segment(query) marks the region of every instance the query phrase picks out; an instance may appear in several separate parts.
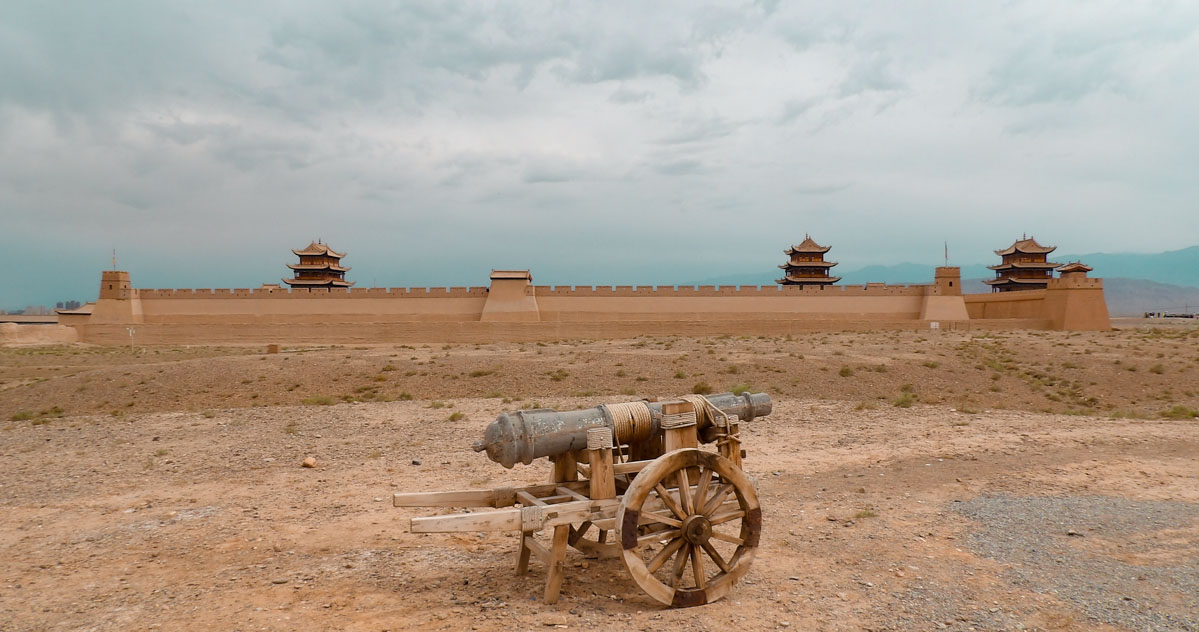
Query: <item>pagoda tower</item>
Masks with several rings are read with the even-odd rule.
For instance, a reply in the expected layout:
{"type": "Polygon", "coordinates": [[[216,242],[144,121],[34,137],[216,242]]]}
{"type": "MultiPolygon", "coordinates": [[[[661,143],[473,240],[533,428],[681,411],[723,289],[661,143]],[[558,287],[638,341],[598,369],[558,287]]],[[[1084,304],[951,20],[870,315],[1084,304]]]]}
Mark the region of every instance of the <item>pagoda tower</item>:
{"type": "Polygon", "coordinates": [[[825,261],[823,256],[832,248],[819,245],[806,234],[803,242],[784,251],[790,257],[787,263],[777,266],[784,271],[784,278],[776,280],[779,285],[821,286],[830,285],[839,281],[841,277],[832,277],[828,271],[838,263],[825,261]]]}
{"type": "Polygon", "coordinates": [[[294,272],[294,279],[281,279],[290,286],[308,288],[326,288],[349,287],[355,284],[344,279],[345,274],[351,268],[340,266],[340,260],[346,255],[332,250],[318,240],[301,250],[292,250],[300,259],[299,264],[287,264],[294,272]]]}
{"type": "Polygon", "coordinates": [[[1006,249],[994,251],[1003,258],[1000,264],[987,267],[996,272],[996,278],[983,281],[992,287],[994,292],[1002,292],[1045,289],[1052,278],[1053,270],[1062,264],[1047,261],[1048,254],[1056,250],[1055,246],[1042,246],[1036,242],[1034,238],[1025,236],[1006,249]]]}

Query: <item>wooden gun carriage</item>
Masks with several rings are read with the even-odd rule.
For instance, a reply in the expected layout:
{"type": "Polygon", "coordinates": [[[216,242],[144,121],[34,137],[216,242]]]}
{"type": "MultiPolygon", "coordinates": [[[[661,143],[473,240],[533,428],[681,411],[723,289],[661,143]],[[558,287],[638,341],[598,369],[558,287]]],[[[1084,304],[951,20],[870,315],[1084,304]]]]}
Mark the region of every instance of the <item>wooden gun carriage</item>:
{"type": "Polygon", "coordinates": [[[568,545],[591,557],[620,557],[635,582],[654,599],[669,606],[685,607],[706,604],[722,597],[747,573],[760,540],[762,517],[755,486],[743,468],[739,423],[771,413],[769,395],[728,393],[710,396],[690,395],[663,402],[626,402],[577,411],[529,410],[503,414],[488,427],[483,440],[473,446],[506,467],[547,456],[553,464],[548,484],[481,490],[394,494],[395,507],[472,507],[492,510],[411,519],[412,533],[510,531],[521,534],[516,574],[526,574],[530,557],[547,565],[545,602],[555,603],[561,591],[568,545]],[[699,448],[702,443],[715,445],[715,452],[699,448]],[[536,536],[544,531],[550,535],[548,542],[536,536]]]}

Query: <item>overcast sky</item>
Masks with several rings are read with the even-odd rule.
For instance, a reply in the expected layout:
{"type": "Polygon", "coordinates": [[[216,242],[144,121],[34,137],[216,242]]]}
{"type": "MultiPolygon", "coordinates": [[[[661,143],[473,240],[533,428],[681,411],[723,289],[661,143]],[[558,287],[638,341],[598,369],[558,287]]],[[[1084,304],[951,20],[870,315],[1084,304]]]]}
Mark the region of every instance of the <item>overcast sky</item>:
{"type": "Polygon", "coordinates": [[[0,232],[11,269],[0,277],[0,308],[94,296],[113,249],[137,287],[246,287],[279,280],[295,249],[318,237],[344,251],[358,285],[485,284],[489,268],[532,268],[536,283],[641,283],[690,281],[775,267],[786,247],[811,233],[846,270],[870,264],[940,262],[946,240],[954,263],[981,263],[1026,232],[1069,253],[1172,250],[1199,242],[1199,2],[766,2],[697,6],[694,2],[564,3],[51,2],[0,2],[0,232]]]}

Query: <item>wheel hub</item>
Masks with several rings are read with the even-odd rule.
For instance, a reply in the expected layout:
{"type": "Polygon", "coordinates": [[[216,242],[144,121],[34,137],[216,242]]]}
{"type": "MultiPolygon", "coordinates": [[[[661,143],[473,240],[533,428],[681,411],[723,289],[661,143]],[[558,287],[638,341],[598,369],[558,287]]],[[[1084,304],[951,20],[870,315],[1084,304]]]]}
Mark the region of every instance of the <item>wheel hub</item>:
{"type": "Polygon", "coordinates": [[[712,526],[708,518],[700,514],[696,514],[690,516],[683,521],[682,534],[685,540],[694,545],[701,545],[707,542],[711,535],[712,531],[712,526]]]}

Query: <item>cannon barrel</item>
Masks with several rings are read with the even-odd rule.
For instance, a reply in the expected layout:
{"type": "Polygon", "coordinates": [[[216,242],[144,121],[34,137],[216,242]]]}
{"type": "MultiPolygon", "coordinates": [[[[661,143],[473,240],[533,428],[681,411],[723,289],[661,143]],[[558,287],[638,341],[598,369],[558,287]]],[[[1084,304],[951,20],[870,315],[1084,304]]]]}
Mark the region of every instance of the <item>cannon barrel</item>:
{"type": "MultiPolygon", "coordinates": [[[[486,429],[482,440],[474,443],[474,451],[485,451],[491,460],[509,469],[518,462],[528,464],[537,458],[554,456],[587,448],[587,429],[602,426],[611,428],[618,443],[631,443],[636,439],[628,426],[621,424],[615,417],[612,406],[601,405],[593,408],[561,412],[548,409],[521,410],[501,414],[486,429]]],[[[728,415],[736,415],[742,422],[769,415],[772,410],[772,401],[767,393],[745,393],[738,395],[723,393],[707,396],[707,401],[728,415]]],[[[662,402],[646,402],[650,414],[648,435],[661,437],[662,402]]],[[[714,436],[711,420],[700,414],[698,431],[701,440],[711,441],[714,436]]]]}

